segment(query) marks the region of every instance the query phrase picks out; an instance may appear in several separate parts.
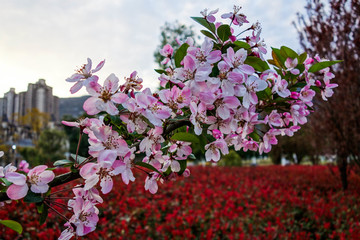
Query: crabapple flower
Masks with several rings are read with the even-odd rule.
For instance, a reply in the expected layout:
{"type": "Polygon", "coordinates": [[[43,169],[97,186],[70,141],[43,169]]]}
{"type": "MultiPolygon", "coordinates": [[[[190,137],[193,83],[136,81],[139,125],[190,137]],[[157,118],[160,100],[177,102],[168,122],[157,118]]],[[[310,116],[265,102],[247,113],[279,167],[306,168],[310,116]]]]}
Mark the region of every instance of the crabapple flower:
{"type": "Polygon", "coordinates": [[[117,156],[116,151],[110,150],[105,150],[100,153],[98,157],[98,163],[88,163],[83,166],[80,170],[80,176],[85,179],[85,183],[84,190],[88,190],[92,188],[100,181],[101,190],[103,194],[107,194],[111,191],[113,186],[113,182],[112,177],[120,174],[122,169],[120,160],[116,160],[117,156]]]}
{"type": "Polygon", "coordinates": [[[206,145],[205,146],[205,150],[207,150],[205,153],[206,162],[207,161],[211,161],[218,162],[220,159],[220,149],[223,155],[225,155],[229,153],[227,144],[224,139],[220,139],[222,138],[218,139],[213,142],[206,145]]]}
{"type": "Polygon", "coordinates": [[[10,164],[9,164],[5,167],[0,167],[0,177],[4,177],[7,180],[13,184],[9,186],[6,192],[7,196],[11,199],[13,200],[17,200],[22,198],[25,197],[28,191],[28,186],[26,183],[26,176],[17,172],[14,172],[18,169],[10,164]]]}
{"type": "Polygon", "coordinates": [[[200,48],[194,47],[189,47],[187,51],[189,55],[190,53],[195,59],[195,61],[198,66],[209,66],[214,63],[218,62],[221,58],[221,51],[219,50],[213,50],[213,43],[209,38],[205,38],[204,42],[201,46],[200,48]]]}
{"type": "MultiPolygon", "coordinates": [[[[85,200],[82,198],[77,198],[76,197],[74,205],[73,203],[73,209],[74,215],[72,216],[67,224],[69,226],[73,226],[77,227],[75,232],[77,236],[83,236],[95,230],[99,218],[97,214],[98,210],[91,201],[87,200],[85,200]]],[[[64,233],[64,237],[69,235],[73,232],[69,228],[68,231],[64,233]]]]}
{"type": "Polygon", "coordinates": [[[176,150],[176,159],[178,160],[182,160],[187,158],[192,152],[192,148],[190,147],[191,143],[189,142],[179,141],[177,141],[169,147],[169,152],[174,153],[176,150]]]}
{"type": "Polygon", "coordinates": [[[130,91],[132,91],[133,93],[134,90],[139,91],[142,89],[143,85],[142,86],[143,79],[138,77],[137,78],[137,73],[138,72],[134,71],[130,74],[130,76],[129,78],[125,78],[125,84],[123,84],[120,88],[122,92],[127,93],[130,91]]]}
{"type": "Polygon", "coordinates": [[[252,36],[247,39],[249,41],[247,41],[251,47],[254,53],[263,60],[264,60],[264,54],[268,53],[267,52],[266,48],[266,44],[265,44],[263,39],[262,41],[260,37],[261,31],[261,29],[260,28],[256,35],[255,36],[255,31],[253,31],[252,36]]]}
{"type": "Polygon", "coordinates": [[[202,123],[209,124],[215,123],[216,119],[215,117],[206,115],[206,106],[204,103],[200,102],[198,106],[195,102],[191,102],[190,105],[191,114],[190,119],[191,122],[194,126],[194,130],[196,135],[200,135],[202,132],[202,127],[201,125],[202,123]]]}
{"type": "Polygon", "coordinates": [[[148,157],[152,152],[153,151],[159,151],[161,147],[161,143],[165,141],[161,134],[163,133],[163,128],[159,127],[155,127],[154,129],[150,129],[147,136],[141,141],[139,147],[140,151],[145,152],[148,157]]]}
{"type": "Polygon", "coordinates": [[[213,15],[217,13],[219,9],[214,10],[209,12],[210,13],[207,13],[208,9],[206,7],[204,10],[199,13],[203,15],[203,16],[208,22],[213,23],[217,20],[216,19],[213,15]]]}
{"type": "Polygon", "coordinates": [[[309,106],[311,106],[313,105],[312,100],[315,95],[316,94],[314,90],[310,89],[310,87],[311,86],[307,85],[305,87],[301,89],[299,99],[301,100],[309,106]]]}
{"type": "Polygon", "coordinates": [[[285,66],[287,69],[287,71],[290,71],[293,75],[297,75],[300,74],[300,70],[295,68],[298,64],[298,62],[297,58],[293,59],[289,58],[287,58],[285,62],[285,66]]]}
{"type": "Polygon", "coordinates": [[[252,104],[257,104],[258,102],[258,98],[256,94],[256,92],[260,91],[265,90],[268,86],[267,82],[258,78],[254,76],[251,76],[246,79],[244,86],[240,86],[239,90],[237,94],[238,96],[242,96],[243,98],[243,105],[245,108],[249,108],[251,103],[252,104]]]}
{"type": "Polygon", "coordinates": [[[241,8],[242,7],[236,6],[235,5],[233,9],[234,11],[235,12],[231,12],[226,14],[222,14],[221,16],[223,19],[227,19],[227,18],[231,19],[233,24],[236,25],[241,26],[245,23],[248,23],[248,20],[247,20],[245,15],[239,12],[241,8]]]}
{"type": "Polygon", "coordinates": [[[28,174],[28,181],[31,185],[31,191],[35,193],[45,193],[48,191],[49,187],[48,183],[52,181],[55,178],[55,174],[51,171],[49,170],[45,170],[49,167],[45,165],[39,165],[30,170],[28,174]]]}
{"type": "Polygon", "coordinates": [[[124,140],[119,136],[118,132],[114,131],[110,126],[104,125],[102,126],[97,126],[91,127],[92,132],[91,136],[89,133],[89,144],[90,142],[89,150],[89,154],[93,156],[93,157],[97,157],[99,156],[101,152],[108,150],[114,150],[116,151],[118,156],[124,156],[128,153],[129,149],[129,148],[125,140],[124,140]]]}
{"type": "Polygon", "coordinates": [[[227,52],[226,56],[223,57],[224,61],[231,67],[240,71],[241,73],[249,75],[252,75],[255,71],[253,67],[249,65],[244,63],[247,57],[247,52],[245,49],[241,48],[235,53],[233,48],[231,47],[230,46],[227,50],[227,52]]]}
{"type": "Polygon", "coordinates": [[[272,89],[273,94],[275,92],[281,97],[285,98],[290,96],[291,94],[290,90],[286,87],[288,87],[288,83],[287,81],[283,79],[279,76],[279,78],[277,78],[275,83],[272,89]]]}
{"type": "Polygon", "coordinates": [[[152,95],[150,89],[146,88],[142,93],[138,93],[135,97],[136,97],[136,103],[141,110],[141,114],[145,117],[154,125],[160,127],[162,126],[164,120],[170,117],[172,112],[170,108],[162,103],[156,98],[152,95]]]}
{"type": "Polygon", "coordinates": [[[66,79],[67,82],[76,82],[70,90],[71,93],[73,94],[79,91],[83,86],[88,87],[91,82],[97,82],[98,80],[98,76],[92,74],[100,70],[103,66],[105,62],[105,60],[101,61],[97,66],[96,68],[92,70],[92,62],[90,58],[88,58],[87,61],[88,63],[83,65],[78,71],[69,78],[66,79]]]}
{"type": "Polygon", "coordinates": [[[21,160],[18,166],[18,170],[20,171],[24,171],[22,172],[28,173],[29,171],[29,164],[26,160],[22,160],[22,162],[21,160]]]}
{"type": "Polygon", "coordinates": [[[333,93],[333,88],[339,87],[338,86],[338,84],[330,83],[330,79],[334,77],[335,76],[331,73],[325,73],[324,81],[325,85],[326,86],[322,89],[321,90],[321,95],[323,100],[327,101],[327,98],[332,96],[334,92],[333,93]]]}
{"type": "Polygon", "coordinates": [[[166,65],[170,60],[172,56],[173,52],[173,49],[171,45],[169,44],[167,44],[159,51],[162,56],[166,57],[161,63],[162,65],[166,65]]]}
{"type": "Polygon", "coordinates": [[[145,182],[145,186],[144,186],[146,191],[148,190],[150,193],[155,194],[158,190],[157,178],[159,177],[159,174],[155,172],[151,172],[146,178],[145,182]]]}
{"type": "Polygon", "coordinates": [[[119,80],[114,74],[110,74],[105,81],[103,88],[97,83],[92,83],[88,89],[89,92],[92,96],[85,101],[83,107],[86,112],[90,115],[94,115],[102,111],[104,111],[112,115],[116,115],[119,112],[115,104],[120,104],[125,102],[129,98],[126,94],[119,92],[118,84],[119,80]]]}

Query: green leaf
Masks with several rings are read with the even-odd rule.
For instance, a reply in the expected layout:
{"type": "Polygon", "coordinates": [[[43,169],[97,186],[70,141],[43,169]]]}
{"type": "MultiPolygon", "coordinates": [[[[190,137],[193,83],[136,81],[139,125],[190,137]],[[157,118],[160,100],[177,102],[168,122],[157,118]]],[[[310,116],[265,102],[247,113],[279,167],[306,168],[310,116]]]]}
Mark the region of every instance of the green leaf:
{"type": "Polygon", "coordinates": [[[155,71],[156,72],[160,74],[166,73],[166,71],[162,69],[154,69],[155,71]]]}
{"type": "Polygon", "coordinates": [[[147,163],[140,161],[139,162],[135,162],[135,165],[137,165],[148,169],[156,172],[160,174],[161,175],[163,174],[161,173],[153,166],[147,163]]]}
{"type": "Polygon", "coordinates": [[[196,160],[196,156],[194,154],[190,154],[188,157],[188,159],[196,160]]]}
{"type": "Polygon", "coordinates": [[[180,47],[176,52],[174,56],[175,64],[176,67],[179,68],[181,67],[181,61],[183,60],[187,53],[187,50],[189,46],[187,43],[185,43],[180,46],[180,47]]]}
{"type": "Polygon", "coordinates": [[[204,30],[199,31],[205,35],[205,36],[210,38],[216,41],[216,38],[211,32],[204,30]]]}
{"type": "Polygon", "coordinates": [[[233,44],[236,46],[240,48],[249,49],[252,47],[247,43],[242,41],[235,41],[233,44]]]}
{"type": "Polygon", "coordinates": [[[255,141],[259,141],[260,137],[256,132],[252,132],[252,133],[248,135],[255,141]]]}
{"type": "Polygon", "coordinates": [[[282,68],[284,68],[284,63],[286,60],[286,58],[281,54],[280,49],[274,48],[272,48],[272,53],[273,59],[279,66],[277,67],[282,68]]]}
{"type": "Polygon", "coordinates": [[[55,161],[53,165],[56,167],[60,166],[69,165],[69,166],[73,164],[74,162],[70,160],[66,159],[62,159],[64,160],[57,160],[56,163],[55,161]]]}
{"type": "Polygon", "coordinates": [[[187,165],[187,160],[180,160],[178,161],[180,165],[180,171],[178,172],[179,176],[180,174],[181,176],[186,169],[187,165]]]}
{"type": "Polygon", "coordinates": [[[31,191],[28,191],[28,192],[24,199],[24,202],[35,203],[43,202],[44,199],[41,196],[41,194],[35,193],[31,191]]]}
{"type": "Polygon", "coordinates": [[[256,71],[262,72],[268,69],[270,69],[269,68],[268,64],[264,61],[257,57],[252,56],[248,56],[244,63],[249,65],[253,67],[256,71]]]}
{"type": "Polygon", "coordinates": [[[301,64],[305,62],[303,61],[305,61],[307,57],[307,53],[306,52],[302,53],[302,54],[298,56],[298,64],[301,64]]]}
{"type": "Polygon", "coordinates": [[[2,224],[7,227],[15,231],[20,234],[22,233],[23,229],[20,223],[17,222],[12,220],[0,220],[0,224],[2,224]]]}
{"type": "Polygon", "coordinates": [[[211,30],[209,31],[215,34],[215,29],[216,29],[214,24],[212,23],[207,22],[205,18],[201,17],[190,17],[195,21],[209,30],[211,30]]]}
{"type": "Polygon", "coordinates": [[[177,132],[179,133],[175,133],[171,138],[172,140],[179,141],[190,142],[195,144],[199,143],[199,138],[195,135],[190,133],[184,132],[177,132]]]}
{"type": "Polygon", "coordinates": [[[281,55],[285,57],[287,59],[288,57],[292,59],[294,59],[298,57],[298,54],[293,50],[285,46],[282,46],[280,49],[280,51],[281,55]]]}
{"type": "Polygon", "coordinates": [[[0,180],[4,183],[6,187],[11,185],[12,183],[13,182],[9,182],[6,178],[0,178],[0,180]]]}
{"type": "Polygon", "coordinates": [[[297,83],[290,88],[290,91],[297,91],[301,89],[307,85],[306,82],[301,82],[297,83]]]}
{"type": "Polygon", "coordinates": [[[268,99],[269,99],[272,94],[272,93],[270,88],[266,88],[266,89],[262,91],[256,92],[257,97],[259,97],[257,98],[261,100],[268,99]]]}
{"type": "Polygon", "coordinates": [[[224,42],[228,40],[230,38],[231,34],[230,26],[225,24],[220,26],[219,26],[217,30],[217,34],[220,39],[224,42]]]}
{"type": "Polygon", "coordinates": [[[40,225],[44,224],[48,216],[48,206],[44,204],[42,204],[43,207],[41,213],[39,221],[40,225]]]}
{"type": "Polygon", "coordinates": [[[334,61],[325,61],[317,63],[316,63],[309,68],[308,72],[309,72],[313,73],[321,70],[328,67],[341,62],[344,60],[336,60],[334,61]]]}
{"type": "Polygon", "coordinates": [[[76,159],[76,154],[72,154],[70,155],[75,161],[77,158],[77,163],[80,164],[88,158],[83,157],[78,155],[76,159]]]}

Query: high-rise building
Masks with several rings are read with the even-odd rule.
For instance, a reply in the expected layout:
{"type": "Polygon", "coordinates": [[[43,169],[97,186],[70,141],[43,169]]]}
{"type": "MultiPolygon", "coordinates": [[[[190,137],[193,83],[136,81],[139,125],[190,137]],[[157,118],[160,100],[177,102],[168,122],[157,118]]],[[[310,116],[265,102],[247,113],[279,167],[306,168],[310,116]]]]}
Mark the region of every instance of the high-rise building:
{"type": "Polygon", "coordinates": [[[34,109],[37,109],[39,112],[48,114],[51,122],[55,122],[56,123],[60,121],[59,116],[59,99],[57,96],[53,96],[52,87],[46,85],[45,79],[40,79],[35,83],[29,83],[27,91],[25,92],[16,93],[14,88],[11,88],[10,91],[4,94],[4,98],[0,100],[0,113],[2,117],[2,122],[6,122],[10,124],[18,125],[20,124],[19,119],[27,114],[34,109]]]}

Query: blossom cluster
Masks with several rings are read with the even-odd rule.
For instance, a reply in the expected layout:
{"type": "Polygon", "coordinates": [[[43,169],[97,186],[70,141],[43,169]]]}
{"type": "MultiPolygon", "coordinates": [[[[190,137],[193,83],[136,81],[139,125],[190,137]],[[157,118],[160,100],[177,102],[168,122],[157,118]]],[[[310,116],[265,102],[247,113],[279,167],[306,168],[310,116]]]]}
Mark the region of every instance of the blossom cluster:
{"type": "MultiPolygon", "coordinates": [[[[277,136],[284,135],[291,136],[307,121],[307,117],[312,110],[313,100],[316,92],[320,92],[324,100],[332,96],[333,90],[337,85],[329,82],[334,76],[328,67],[338,62],[324,60],[316,56],[312,58],[304,54],[299,55],[288,47],[273,48],[273,60],[265,61],[266,47],[260,36],[261,30],[258,23],[250,26],[238,34],[237,33],[248,21],[245,15],[241,13],[238,6],[232,12],[221,15],[222,19],[230,20],[229,25],[216,20],[215,14],[219,11],[201,11],[202,17],[192,18],[207,29],[202,31],[206,36],[201,46],[196,46],[190,38],[180,45],[177,51],[167,43],[159,53],[164,56],[163,69],[155,70],[160,74],[159,79],[162,89],[156,93],[147,88],[142,90],[142,81],[135,70],[121,85],[119,78],[113,73],[106,78],[103,84],[99,84],[99,77],[93,74],[101,70],[105,61],[101,61],[93,70],[91,60],[65,81],[76,83],[69,90],[74,93],[85,87],[91,97],[86,100],[83,107],[87,114],[95,117],[81,119],[77,122],[62,121],[64,125],[79,127],[81,134],[87,134],[89,138],[89,158],[76,157],[70,167],[84,179],[84,184],[73,189],[75,197],[70,200],[67,205],[73,211],[73,216],[65,224],[66,228],[62,233],[59,239],[69,239],[74,236],[83,236],[95,230],[99,218],[97,205],[103,202],[98,187],[102,194],[108,194],[113,188],[113,178],[119,174],[125,184],[135,181],[133,171],[137,169],[146,173],[144,188],[154,194],[158,191],[158,182],[176,180],[178,176],[189,176],[190,172],[186,165],[188,159],[193,157],[192,144],[199,143],[199,138],[205,136],[204,153],[206,161],[217,162],[233,148],[237,150],[267,152],[277,143],[277,136]]],[[[26,175],[16,172],[16,168],[9,165],[2,170],[2,175],[10,184],[6,191],[9,199],[21,199],[27,195],[29,186],[33,193],[46,193],[54,175],[45,165],[37,166],[26,175]]]]}

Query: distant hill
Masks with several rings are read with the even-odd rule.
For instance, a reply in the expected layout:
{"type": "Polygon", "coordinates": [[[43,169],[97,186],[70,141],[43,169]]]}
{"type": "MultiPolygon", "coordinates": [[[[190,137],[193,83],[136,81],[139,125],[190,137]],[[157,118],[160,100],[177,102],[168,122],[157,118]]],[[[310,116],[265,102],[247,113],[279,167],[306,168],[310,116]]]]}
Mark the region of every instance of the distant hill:
{"type": "Polygon", "coordinates": [[[83,106],[83,104],[88,97],[89,99],[89,96],[84,96],[80,97],[62,98],[59,99],[59,109],[60,119],[62,119],[64,115],[71,115],[74,117],[78,117],[84,113],[83,106]]]}

